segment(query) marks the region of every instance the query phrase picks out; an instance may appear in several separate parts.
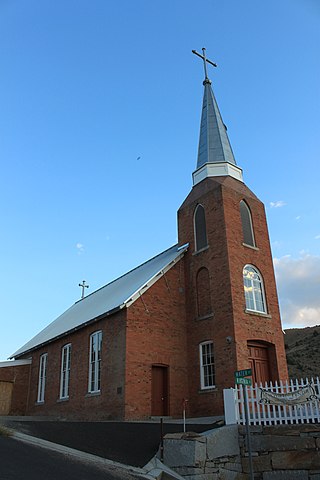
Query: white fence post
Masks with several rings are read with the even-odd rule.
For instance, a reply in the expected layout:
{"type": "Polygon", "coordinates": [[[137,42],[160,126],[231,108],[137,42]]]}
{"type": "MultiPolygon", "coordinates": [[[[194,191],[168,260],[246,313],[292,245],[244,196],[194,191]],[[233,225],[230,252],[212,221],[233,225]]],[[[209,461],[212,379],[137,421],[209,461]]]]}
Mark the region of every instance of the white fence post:
{"type": "Polygon", "coordinates": [[[237,414],[235,390],[232,388],[228,389],[223,389],[224,399],[225,423],[227,425],[237,424],[238,423],[238,419],[237,414]]]}

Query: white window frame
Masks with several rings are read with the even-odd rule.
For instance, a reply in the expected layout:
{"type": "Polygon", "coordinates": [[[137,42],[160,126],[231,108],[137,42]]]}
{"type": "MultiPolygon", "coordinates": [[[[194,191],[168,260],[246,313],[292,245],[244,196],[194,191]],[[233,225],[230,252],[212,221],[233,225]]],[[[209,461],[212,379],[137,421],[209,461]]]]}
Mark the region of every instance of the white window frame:
{"type": "Polygon", "coordinates": [[[38,390],[37,403],[44,403],[45,397],[45,386],[46,382],[47,366],[47,361],[48,355],[49,354],[45,353],[40,356],[39,363],[39,371],[38,390]]]}
{"type": "Polygon", "coordinates": [[[252,265],[248,264],[243,267],[243,279],[245,299],[246,306],[246,310],[250,312],[250,311],[264,314],[267,314],[267,309],[265,291],[262,276],[258,269],[252,265]],[[248,278],[244,276],[244,272],[249,269],[253,270],[253,273],[259,278],[252,278],[249,285],[245,285],[245,279],[248,283],[248,278]],[[257,291],[260,292],[263,306],[261,310],[257,305],[257,291]],[[250,298],[249,300],[249,292],[248,288],[252,290],[252,294],[250,296],[252,300],[253,305],[252,308],[249,304],[250,298]],[[259,288],[256,287],[259,286],[259,288]]]}
{"type": "Polygon", "coordinates": [[[61,357],[61,362],[60,385],[60,399],[68,399],[69,397],[70,372],[71,362],[71,343],[62,346],[61,357]]]}
{"type": "Polygon", "coordinates": [[[101,388],[101,363],[102,341],[102,330],[95,332],[90,335],[90,341],[89,364],[89,376],[88,393],[96,393],[100,392],[101,388]]]}
{"type": "Polygon", "coordinates": [[[200,380],[201,390],[206,390],[210,389],[215,388],[215,382],[212,381],[209,385],[206,385],[206,378],[205,371],[207,367],[211,368],[213,370],[213,374],[209,374],[209,376],[213,376],[213,377],[215,381],[215,364],[213,359],[213,363],[204,363],[203,359],[204,355],[204,351],[203,351],[206,346],[211,345],[211,355],[214,359],[214,348],[213,341],[204,341],[206,342],[202,342],[199,346],[200,364],[200,380]]]}

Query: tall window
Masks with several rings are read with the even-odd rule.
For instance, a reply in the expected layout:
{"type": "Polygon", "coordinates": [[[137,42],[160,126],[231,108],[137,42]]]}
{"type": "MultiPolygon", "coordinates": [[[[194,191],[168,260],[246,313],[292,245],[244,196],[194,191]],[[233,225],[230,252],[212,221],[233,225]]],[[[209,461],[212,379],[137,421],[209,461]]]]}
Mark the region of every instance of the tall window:
{"type": "Polygon", "coordinates": [[[207,239],[206,224],[205,215],[205,211],[202,205],[199,204],[196,208],[194,215],[194,224],[195,246],[195,251],[198,251],[204,248],[208,245],[207,239]]]}
{"type": "Polygon", "coordinates": [[[211,388],[215,386],[215,373],[214,362],[213,341],[208,341],[200,344],[199,349],[200,347],[200,371],[201,389],[207,389],[211,388]]]}
{"type": "Polygon", "coordinates": [[[61,399],[65,399],[69,398],[69,386],[70,374],[71,352],[71,344],[66,344],[62,349],[61,366],[60,389],[60,397],[61,399]]]}
{"type": "Polygon", "coordinates": [[[251,265],[246,265],[243,270],[243,275],[244,287],[246,306],[247,310],[255,311],[257,312],[266,313],[266,305],[264,289],[262,278],[260,272],[255,268],[251,265]]]}
{"type": "Polygon", "coordinates": [[[94,333],[90,336],[90,351],[89,374],[89,392],[91,393],[100,391],[101,383],[101,361],[102,339],[102,333],[103,332],[99,331],[94,333]]]}
{"type": "Polygon", "coordinates": [[[210,290],[210,283],[209,272],[207,268],[203,267],[198,271],[196,279],[197,301],[198,313],[198,317],[203,317],[212,313],[211,299],[210,290]]]}
{"type": "Polygon", "coordinates": [[[40,356],[39,371],[38,392],[37,402],[42,403],[40,402],[44,402],[45,396],[45,387],[46,379],[47,359],[48,356],[47,353],[44,354],[40,356]]]}
{"type": "Polygon", "coordinates": [[[253,246],[255,246],[255,242],[253,228],[251,213],[249,208],[246,202],[242,200],[240,203],[240,212],[242,225],[243,235],[243,242],[248,245],[253,246]]]}

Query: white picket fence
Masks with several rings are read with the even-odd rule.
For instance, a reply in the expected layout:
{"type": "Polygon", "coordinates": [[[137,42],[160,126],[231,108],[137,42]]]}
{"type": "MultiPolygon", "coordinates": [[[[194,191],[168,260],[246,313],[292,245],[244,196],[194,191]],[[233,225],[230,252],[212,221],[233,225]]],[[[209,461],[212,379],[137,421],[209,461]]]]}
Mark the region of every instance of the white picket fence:
{"type": "Polygon", "coordinates": [[[251,425],[267,425],[284,424],[311,423],[320,422],[320,402],[316,399],[303,404],[295,405],[277,405],[260,403],[261,393],[260,388],[269,392],[282,394],[294,392],[308,385],[312,385],[319,400],[320,398],[320,382],[319,377],[309,379],[293,380],[285,382],[273,382],[251,386],[238,385],[234,388],[224,390],[225,420],[226,424],[245,424],[244,389],[246,387],[247,397],[247,402],[249,414],[249,421],[251,425]]]}

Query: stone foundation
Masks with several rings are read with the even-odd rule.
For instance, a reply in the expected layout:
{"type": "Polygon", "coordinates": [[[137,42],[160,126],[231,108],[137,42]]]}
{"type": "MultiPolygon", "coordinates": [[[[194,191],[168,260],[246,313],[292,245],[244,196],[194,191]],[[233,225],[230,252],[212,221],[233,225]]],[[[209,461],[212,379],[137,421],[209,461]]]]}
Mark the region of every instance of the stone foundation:
{"type": "MultiPolygon", "coordinates": [[[[170,434],[166,435],[164,441],[164,463],[186,479],[191,480],[243,480],[249,478],[249,465],[244,426],[231,425],[199,434],[194,433],[170,434]]],[[[320,480],[320,424],[305,424],[301,425],[255,426],[250,427],[254,475],[255,479],[268,480],[320,480]]]]}

